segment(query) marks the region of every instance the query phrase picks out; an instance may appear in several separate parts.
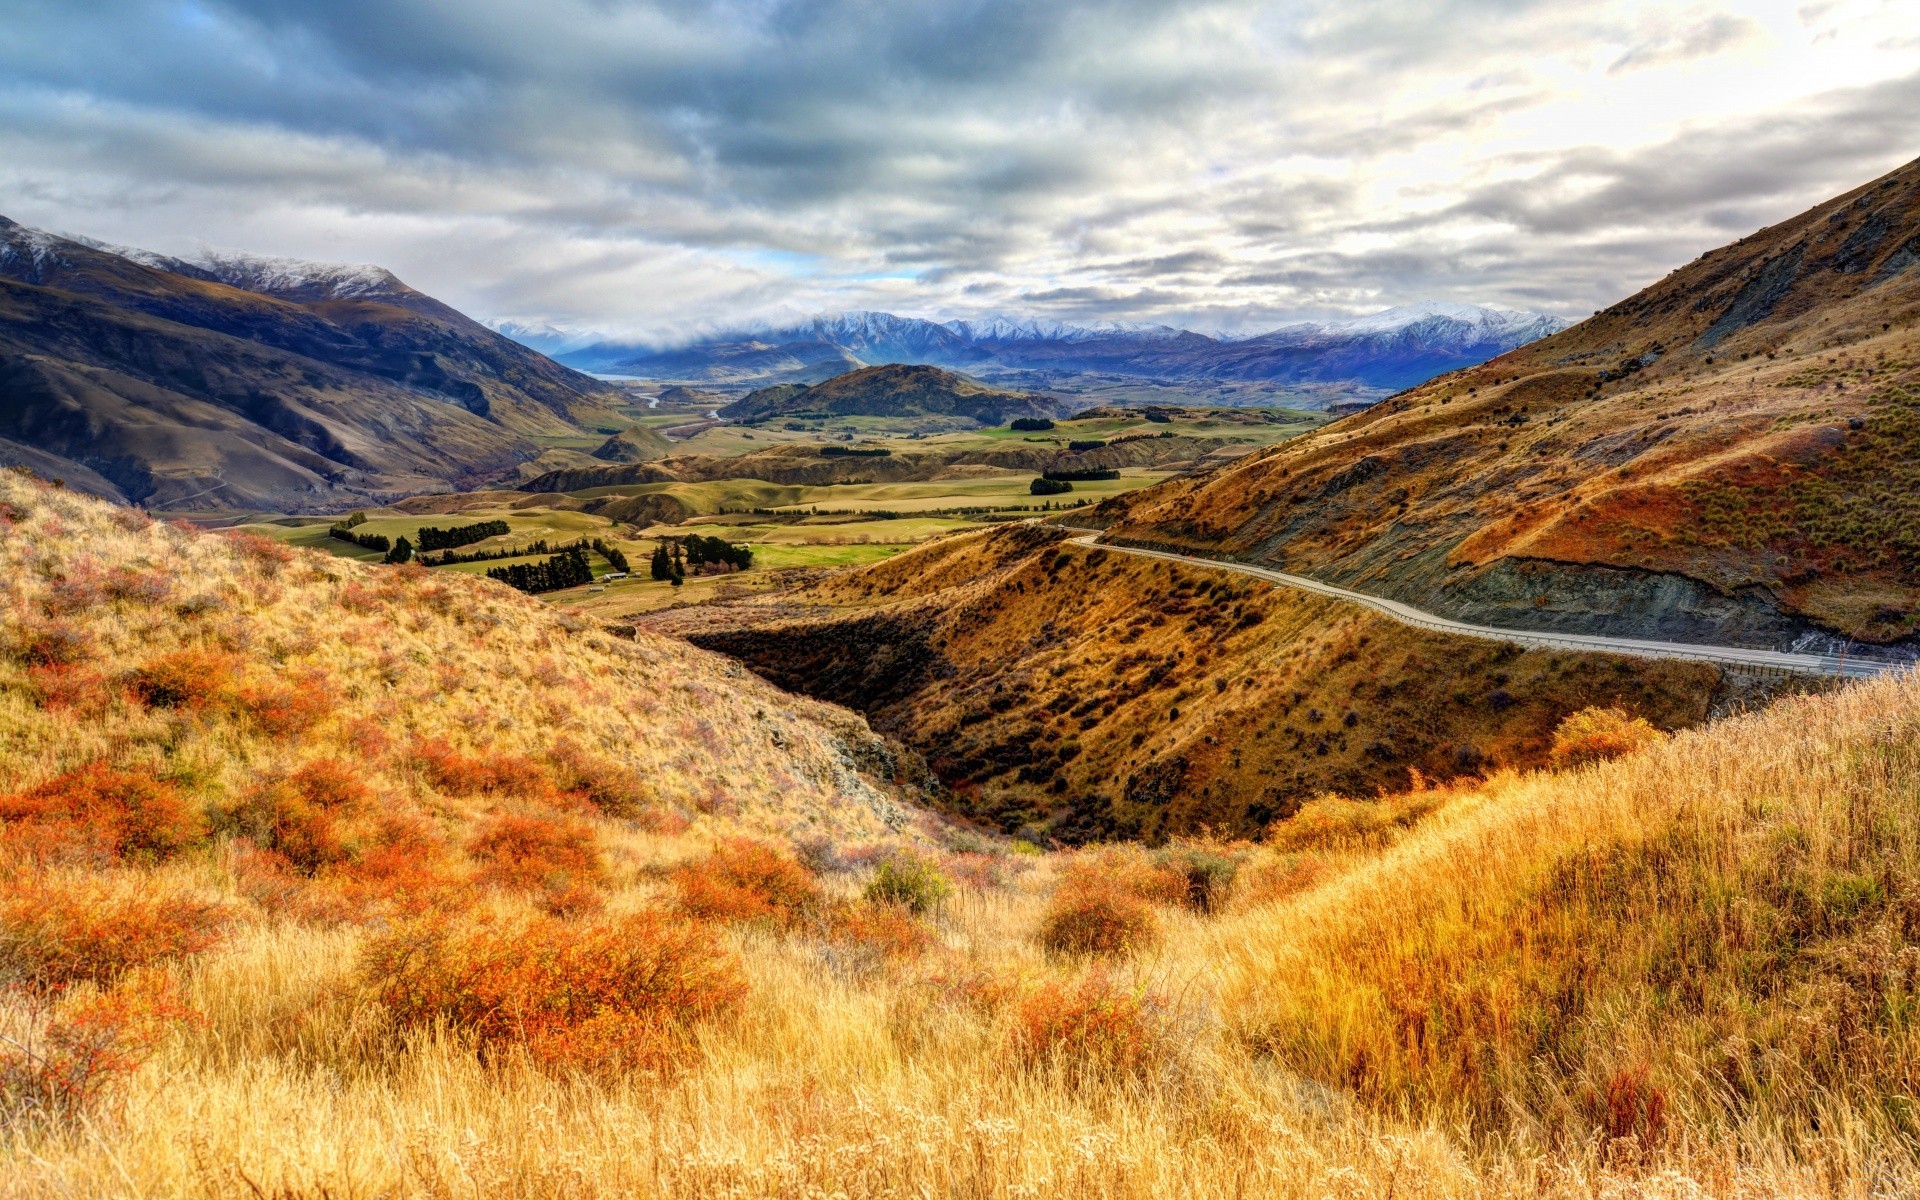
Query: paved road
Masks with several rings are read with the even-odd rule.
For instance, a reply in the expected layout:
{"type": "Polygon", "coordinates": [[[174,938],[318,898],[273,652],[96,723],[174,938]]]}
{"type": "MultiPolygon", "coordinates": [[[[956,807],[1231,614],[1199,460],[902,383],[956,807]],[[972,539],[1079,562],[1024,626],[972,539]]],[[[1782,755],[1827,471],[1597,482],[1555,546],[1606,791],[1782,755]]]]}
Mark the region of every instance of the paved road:
{"type": "Polygon", "coordinates": [[[1209,558],[1100,543],[1101,533],[1095,532],[1071,539],[1074,543],[1113,552],[1199,565],[1256,577],[1270,582],[1364,606],[1410,626],[1464,636],[1524,645],[1662,658],[1673,658],[1808,674],[1868,678],[1905,665],[1837,655],[1821,655],[1589,635],[1495,628],[1454,621],[1400,603],[1274,570],[1209,558]]]}

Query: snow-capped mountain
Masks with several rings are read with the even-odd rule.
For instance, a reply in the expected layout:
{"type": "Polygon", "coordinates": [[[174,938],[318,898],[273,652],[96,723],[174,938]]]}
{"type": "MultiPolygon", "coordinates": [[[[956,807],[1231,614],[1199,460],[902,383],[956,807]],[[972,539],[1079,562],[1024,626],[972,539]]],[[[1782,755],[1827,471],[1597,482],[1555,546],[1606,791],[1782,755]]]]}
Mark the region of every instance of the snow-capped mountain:
{"type": "Polygon", "coordinates": [[[942,322],[866,311],[824,315],[784,326],[749,328],[663,349],[605,342],[558,353],[558,358],[582,369],[678,380],[726,383],[816,382],[856,367],[886,363],[922,364],[969,371],[1034,371],[1105,374],[1170,382],[1251,380],[1306,384],[1350,384],[1357,395],[1407,387],[1450,369],[1473,365],[1567,326],[1551,315],[1434,301],[1347,319],[1298,323],[1253,336],[1223,338],[1170,327],[1111,324],[1079,326],[1044,319],[1003,316],[942,322]]]}

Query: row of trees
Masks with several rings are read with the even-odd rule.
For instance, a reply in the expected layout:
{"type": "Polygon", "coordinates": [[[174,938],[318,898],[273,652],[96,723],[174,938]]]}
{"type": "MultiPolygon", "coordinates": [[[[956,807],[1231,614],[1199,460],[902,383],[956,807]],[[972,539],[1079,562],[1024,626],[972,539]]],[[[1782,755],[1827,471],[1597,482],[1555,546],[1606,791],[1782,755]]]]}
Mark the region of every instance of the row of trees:
{"type": "Polygon", "coordinates": [[[536,594],[590,584],[594,579],[584,546],[576,544],[540,563],[517,563],[488,570],[487,575],[524,592],[536,594]]]}
{"type": "Polygon", "coordinates": [[[382,535],[374,534],[357,534],[353,532],[354,528],[367,522],[365,511],[355,511],[346,518],[330,527],[329,536],[334,539],[344,541],[366,549],[384,553],[390,550],[391,546],[389,539],[382,535]]]}
{"type": "Polygon", "coordinates": [[[490,520],[468,525],[443,529],[436,527],[422,527],[418,529],[417,549],[422,552],[453,549],[472,544],[492,536],[504,535],[510,532],[510,525],[505,520],[490,520]]]}
{"type": "Polygon", "coordinates": [[[662,539],[651,557],[650,574],[653,580],[680,584],[691,569],[694,574],[710,574],[750,568],[754,558],[749,547],[733,545],[718,537],[707,537],[695,534],[679,538],[662,539]]]}

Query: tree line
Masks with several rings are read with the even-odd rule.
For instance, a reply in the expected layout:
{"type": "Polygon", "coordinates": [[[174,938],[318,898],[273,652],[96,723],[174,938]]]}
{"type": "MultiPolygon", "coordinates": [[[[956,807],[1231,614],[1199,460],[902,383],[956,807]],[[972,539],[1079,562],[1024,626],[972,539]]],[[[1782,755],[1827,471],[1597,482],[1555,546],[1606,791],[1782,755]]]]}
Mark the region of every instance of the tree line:
{"type": "Polygon", "coordinates": [[[421,552],[454,549],[480,541],[492,536],[508,534],[511,530],[509,524],[503,520],[491,520],[444,529],[436,527],[420,527],[417,532],[417,549],[421,552]]]}

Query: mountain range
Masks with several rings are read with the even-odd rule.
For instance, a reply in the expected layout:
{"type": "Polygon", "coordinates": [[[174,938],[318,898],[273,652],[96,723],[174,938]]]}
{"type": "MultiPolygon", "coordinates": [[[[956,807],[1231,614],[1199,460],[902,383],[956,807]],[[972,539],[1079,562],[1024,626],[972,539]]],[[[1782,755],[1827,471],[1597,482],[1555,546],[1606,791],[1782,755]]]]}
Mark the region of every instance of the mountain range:
{"type": "Polygon", "coordinates": [[[884,363],[922,364],[980,373],[1102,374],[1165,382],[1261,381],[1276,384],[1344,384],[1357,395],[1403,389],[1455,368],[1470,366],[1564,328],[1567,322],[1550,315],[1432,302],[1343,321],[1296,323],[1249,337],[1214,336],[1166,326],[1077,326],[1042,320],[1001,318],[940,322],[879,312],[858,312],[819,317],[791,326],[727,332],[663,350],[609,341],[568,349],[565,335],[504,326],[584,371],[721,384],[815,382],[865,366],[884,363]]]}
{"type": "Polygon", "coordinates": [[[24,466],[95,493],[156,507],[321,509],[501,480],[543,453],[540,439],[622,424],[610,409],[618,390],[536,353],[405,284],[383,269],[221,253],[189,260],[33,229],[0,217],[0,464],[24,466]]]}

